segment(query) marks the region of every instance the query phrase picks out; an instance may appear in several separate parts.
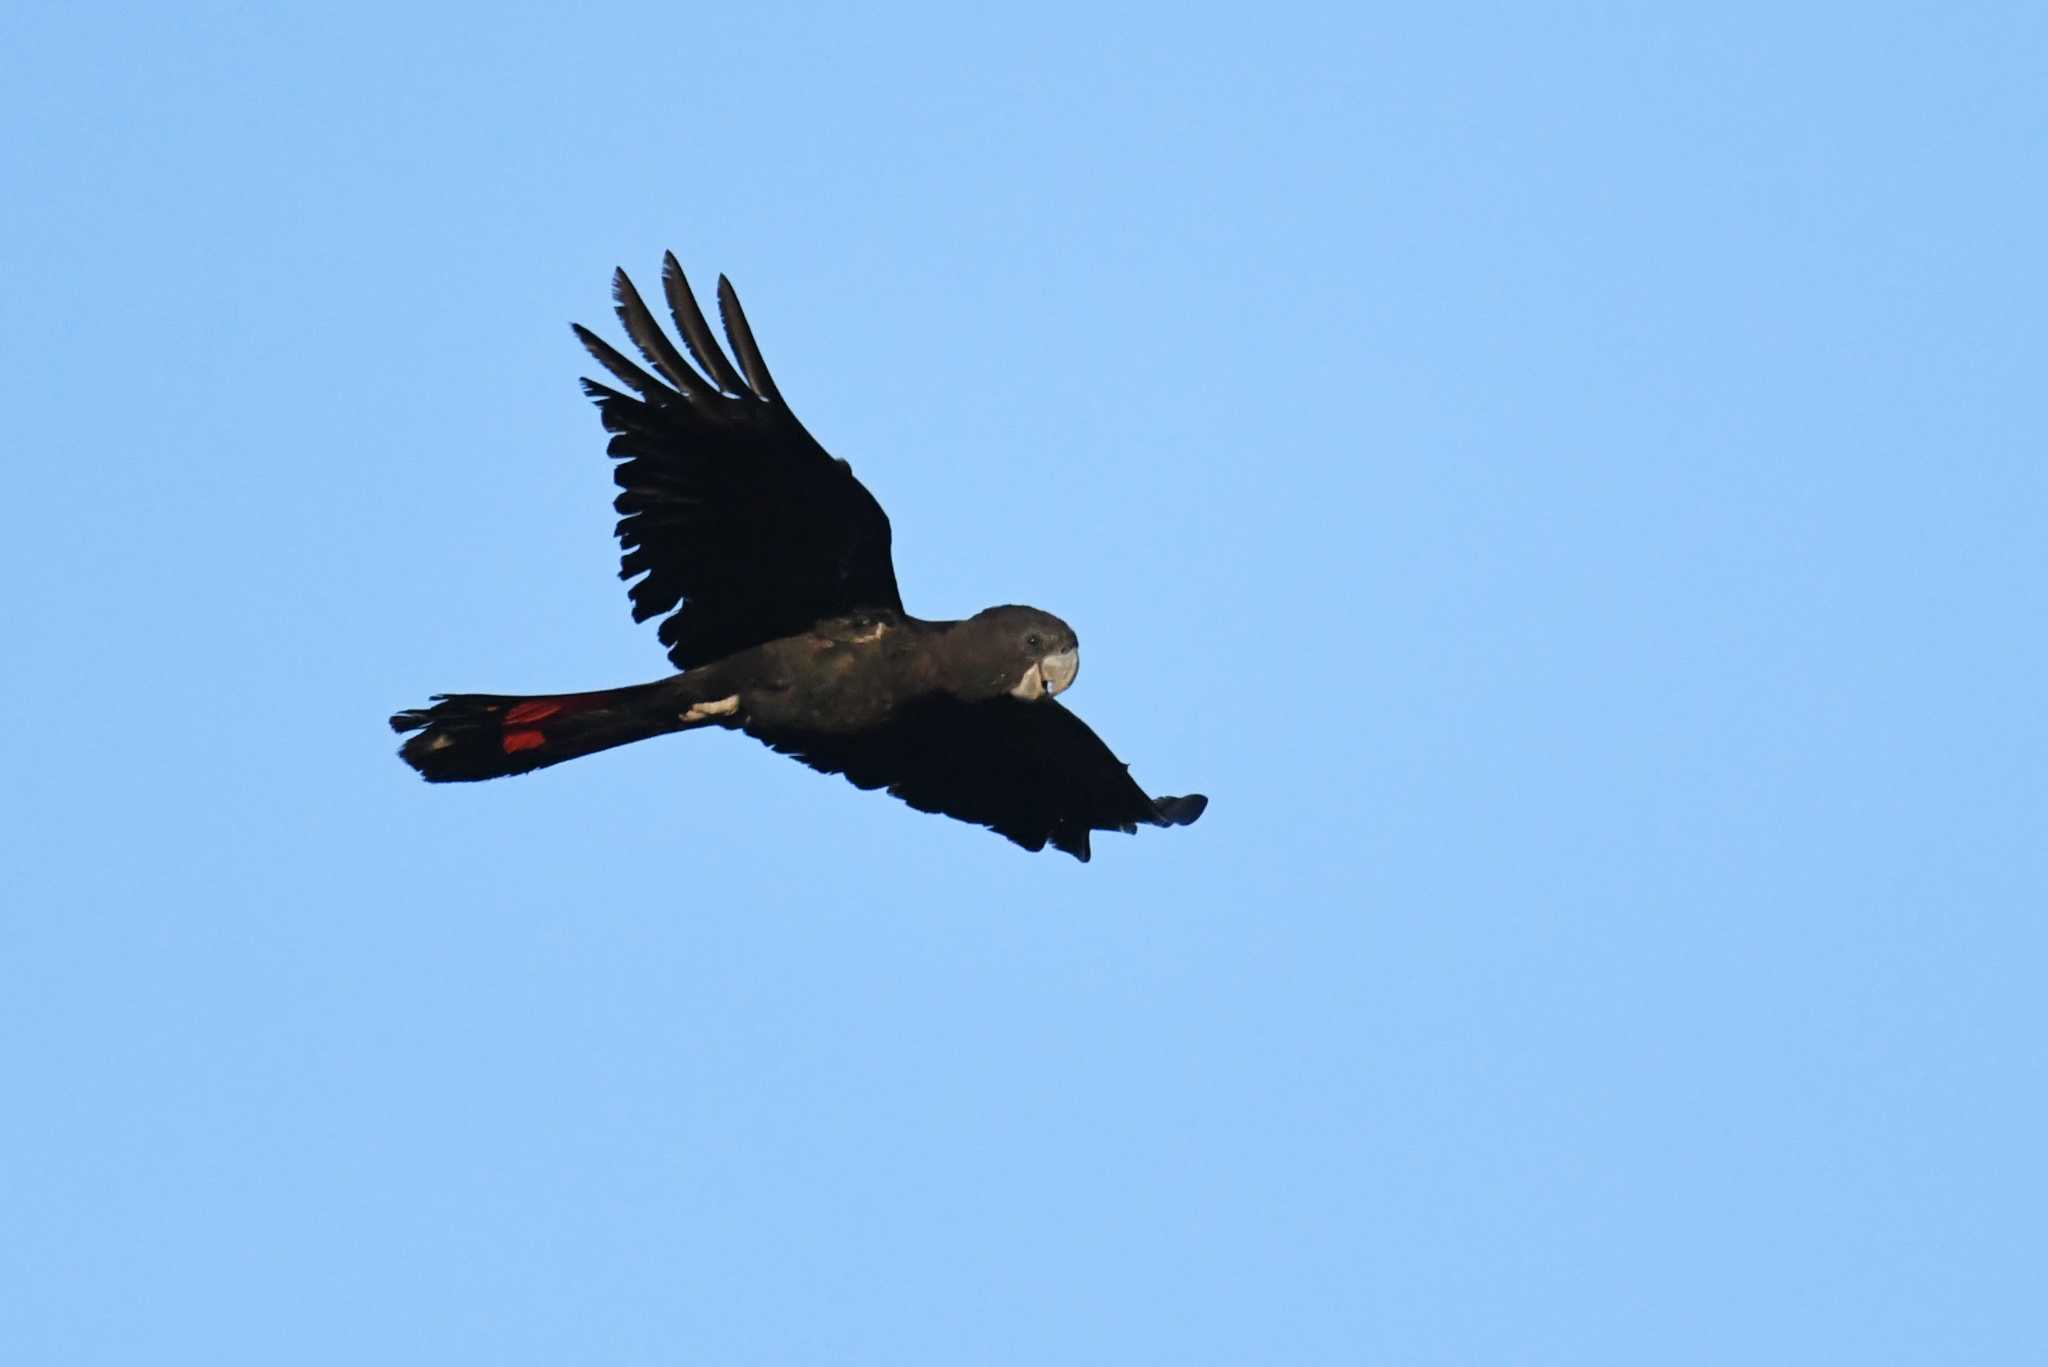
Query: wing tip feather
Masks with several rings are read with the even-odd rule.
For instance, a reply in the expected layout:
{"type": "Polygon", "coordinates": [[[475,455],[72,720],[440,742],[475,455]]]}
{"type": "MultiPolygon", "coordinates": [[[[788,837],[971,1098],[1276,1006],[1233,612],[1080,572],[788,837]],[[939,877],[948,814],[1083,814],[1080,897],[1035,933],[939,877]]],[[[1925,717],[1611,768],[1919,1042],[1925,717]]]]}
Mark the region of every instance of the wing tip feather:
{"type": "Polygon", "coordinates": [[[712,334],[681,265],[671,250],[664,253],[662,277],[663,292],[673,318],[688,350],[721,391],[736,396],[750,394],[747,384],[720,347],[712,334]]]}
{"type": "Polygon", "coordinates": [[[717,295],[721,321],[741,371],[752,393],[760,399],[772,403],[779,401],[779,393],[760,351],[736,292],[728,277],[721,273],[718,278],[717,295]]]}
{"type": "Polygon", "coordinates": [[[1183,796],[1161,796],[1151,799],[1158,824],[1164,826],[1183,826],[1193,824],[1205,811],[1210,800],[1203,793],[1183,796]]]}

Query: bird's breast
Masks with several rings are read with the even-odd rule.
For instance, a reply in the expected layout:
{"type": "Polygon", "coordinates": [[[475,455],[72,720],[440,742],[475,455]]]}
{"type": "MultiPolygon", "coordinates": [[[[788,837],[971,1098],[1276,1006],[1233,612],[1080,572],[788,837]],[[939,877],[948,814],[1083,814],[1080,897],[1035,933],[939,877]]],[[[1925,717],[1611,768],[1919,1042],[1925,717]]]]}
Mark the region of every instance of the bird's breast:
{"type": "Polygon", "coordinates": [[[886,723],[904,698],[914,690],[915,667],[893,645],[888,622],[852,619],[833,623],[771,646],[779,687],[748,703],[749,716],[759,727],[842,734],[866,731],[886,723]]]}

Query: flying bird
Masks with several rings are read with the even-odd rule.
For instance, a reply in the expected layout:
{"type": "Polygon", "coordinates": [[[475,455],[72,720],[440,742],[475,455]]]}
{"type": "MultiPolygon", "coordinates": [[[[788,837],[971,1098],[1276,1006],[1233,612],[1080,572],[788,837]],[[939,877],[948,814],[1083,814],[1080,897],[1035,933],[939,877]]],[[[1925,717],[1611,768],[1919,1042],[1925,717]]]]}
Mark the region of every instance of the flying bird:
{"type": "Polygon", "coordinates": [[[651,684],[560,695],[448,694],[390,717],[404,761],[433,783],[515,775],[654,736],[714,726],[741,731],[821,772],[841,774],[861,789],[882,788],[915,808],[986,826],[1032,852],[1049,845],[1087,862],[1092,832],[1190,824],[1205,811],[1206,796],[1149,796],[1094,732],[1056,699],[1078,674],[1078,638],[1063,620],[1030,606],[996,606],[959,621],[923,620],[905,613],[892,561],[890,521],[871,493],[809,434],[781,398],[730,283],[721,275],[717,297],[730,355],[717,342],[673,253],[665,255],[661,284],[687,360],[621,270],[612,279],[617,315],[647,369],[578,324],[574,333],[621,388],[583,379],[611,437],[623,567],[636,622],[663,616],[658,635],[678,673],[651,684]]]}

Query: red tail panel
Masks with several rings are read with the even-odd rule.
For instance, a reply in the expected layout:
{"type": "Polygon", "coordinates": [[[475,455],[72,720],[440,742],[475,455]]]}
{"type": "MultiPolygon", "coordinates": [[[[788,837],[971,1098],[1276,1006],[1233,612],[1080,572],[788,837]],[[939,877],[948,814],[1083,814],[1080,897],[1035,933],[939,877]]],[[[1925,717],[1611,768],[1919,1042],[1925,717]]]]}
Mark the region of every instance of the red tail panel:
{"type": "Polygon", "coordinates": [[[400,749],[401,757],[430,781],[469,781],[520,773],[680,728],[676,709],[662,702],[666,682],[622,689],[537,697],[467,694],[441,696],[428,708],[405,711],[390,718],[394,730],[413,733],[400,749]]]}

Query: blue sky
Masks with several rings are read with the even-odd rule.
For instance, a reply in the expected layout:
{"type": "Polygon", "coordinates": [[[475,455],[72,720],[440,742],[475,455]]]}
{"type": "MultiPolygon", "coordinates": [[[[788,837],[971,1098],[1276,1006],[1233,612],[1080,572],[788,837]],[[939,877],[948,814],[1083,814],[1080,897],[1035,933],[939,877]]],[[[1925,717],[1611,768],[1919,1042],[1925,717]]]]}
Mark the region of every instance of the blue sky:
{"type": "Polygon", "coordinates": [[[0,25],[8,497],[1,508],[8,893],[0,934],[0,1357],[15,1363],[1985,1363],[2041,1360],[2044,894],[2048,231],[2048,22],[2031,6],[1386,7],[899,9],[354,6],[329,12],[17,6],[0,25]],[[395,761],[384,715],[442,689],[553,691],[654,678],[665,662],[616,583],[608,468],[568,320],[606,325],[613,266],[651,280],[667,247],[704,283],[731,274],[791,404],[891,510],[906,601],[927,617],[1027,600],[1077,627],[1085,666],[1070,700],[1155,791],[1211,794],[1199,826],[1101,840],[1088,867],[864,795],[723,733],[670,738],[505,784],[430,789],[395,761]]]}

